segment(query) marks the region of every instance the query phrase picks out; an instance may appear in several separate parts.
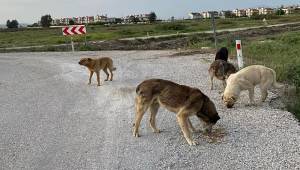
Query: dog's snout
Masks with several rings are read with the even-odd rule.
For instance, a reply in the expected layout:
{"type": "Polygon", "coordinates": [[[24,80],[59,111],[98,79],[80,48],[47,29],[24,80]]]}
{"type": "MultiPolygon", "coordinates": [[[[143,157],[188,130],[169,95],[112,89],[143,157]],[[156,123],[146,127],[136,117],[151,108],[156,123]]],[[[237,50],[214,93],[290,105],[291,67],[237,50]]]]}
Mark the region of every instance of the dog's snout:
{"type": "Polygon", "coordinates": [[[234,106],[230,104],[227,104],[226,107],[228,108],[232,108],[234,106]]]}

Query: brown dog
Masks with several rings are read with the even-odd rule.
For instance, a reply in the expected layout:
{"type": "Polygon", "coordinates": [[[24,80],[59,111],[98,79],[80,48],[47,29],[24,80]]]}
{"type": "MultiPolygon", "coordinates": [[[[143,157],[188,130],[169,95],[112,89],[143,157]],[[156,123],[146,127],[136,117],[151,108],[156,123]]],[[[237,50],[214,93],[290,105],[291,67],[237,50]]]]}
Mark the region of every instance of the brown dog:
{"type": "Polygon", "coordinates": [[[227,62],[223,60],[218,60],[220,59],[216,60],[210,65],[209,72],[210,77],[211,81],[211,90],[213,90],[213,78],[215,77],[223,82],[224,90],[226,86],[226,81],[225,81],[229,76],[237,71],[235,67],[230,63],[227,62]]]}
{"type": "Polygon", "coordinates": [[[109,70],[111,75],[110,76],[110,81],[114,80],[113,79],[113,72],[111,72],[117,69],[114,67],[113,66],[113,62],[111,58],[107,57],[103,57],[101,58],[94,59],[90,58],[82,58],[79,62],[80,65],[86,66],[89,70],[90,71],[89,82],[88,84],[91,84],[91,79],[93,75],[94,72],[96,72],[97,78],[98,86],[100,86],[100,70],[103,70],[107,76],[108,77],[104,80],[107,81],[109,78],[109,74],[107,70],[107,69],[109,70]]]}
{"type": "Polygon", "coordinates": [[[185,138],[190,145],[195,145],[198,143],[192,139],[191,134],[189,127],[193,130],[194,129],[189,119],[189,116],[196,115],[200,121],[204,121],[206,124],[206,129],[209,133],[212,127],[220,118],[217,112],[214,104],[206,95],[202,93],[199,89],[177,84],[173,82],[165,80],[159,79],[150,79],[146,80],[137,86],[136,91],[137,94],[135,102],[136,111],[134,127],[133,132],[133,136],[139,137],[138,130],[143,116],[146,111],[150,108],[151,115],[150,116],[150,125],[154,133],[160,133],[155,124],[155,118],[159,108],[161,106],[172,112],[176,112],[177,119],[185,138]]]}

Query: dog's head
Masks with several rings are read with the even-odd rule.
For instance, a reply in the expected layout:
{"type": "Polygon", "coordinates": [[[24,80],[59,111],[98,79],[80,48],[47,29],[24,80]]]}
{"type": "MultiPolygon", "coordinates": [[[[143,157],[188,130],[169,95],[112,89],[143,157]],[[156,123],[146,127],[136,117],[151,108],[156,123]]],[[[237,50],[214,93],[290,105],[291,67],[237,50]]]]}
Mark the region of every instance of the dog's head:
{"type": "Polygon", "coordinates": [[[235,96],[231,95],[222,95],[222,98],[223,102],[227,108],[232,108],[236,101],[237,100],[235,96]]]}
{"type": "Polygon", "coordinates": [[[206,96],[205,97],[201,110],[197,113],[197,116],[206,123],[209,128],[208,131],[212,131],[211,130],[212,125],[216,124],[217,122],[220,118],[217,111],[215,106],[213,102],[206,96]]]}
{"type": "Polygon", "coordinates": [[[90,58],[81,58],[79,62],[78,63],[79,65],[88,66],[92,61],[92,59],[90,58]]]}

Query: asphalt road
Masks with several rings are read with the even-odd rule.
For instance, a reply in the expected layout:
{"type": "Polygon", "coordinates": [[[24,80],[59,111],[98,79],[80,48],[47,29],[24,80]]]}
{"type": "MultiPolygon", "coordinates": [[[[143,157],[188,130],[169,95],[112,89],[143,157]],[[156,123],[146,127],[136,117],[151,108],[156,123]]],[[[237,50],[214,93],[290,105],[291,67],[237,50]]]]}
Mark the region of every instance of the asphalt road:
{"type": "MultiPolygon", "coordinates": [[[[266,103],[262,106],[248,107],[244,106],[248,100],[247,93],[242,94],[240,102],[232,109],[227,109],[221,103],[219,91],[221,87],[220,82],[217,90],[210,91],[207,70],[212,56],[202,54],[190,56],[169,57],[174,51],[109,51],[105,52],[47,53],[18,53],[0,54],[0,169],[90,169],[226,169],[300,169],[300,131],[299,124],[290,112],[273,109],[266,103]],[[159,134],[153,134],[148,124],[149,114],[145,115],[143,120],[139,138],[134,138],[131,131],[134,115],[134,98],[136,85],[147,78],[162,78],[199,88],[211,98],[215,103],[219,112],[221,119],[214,128],[212,136],[206,136],[201,133],[196,133],[192,136],[199,142],[199,146],[189,146],[185,140],[176,121],[175,114],[169,112],[164,109],[160,109],[157,118],[157,126],[163,131],[159,134]],[[102,87],[97,87],[95,76],[91,85],[87,85],[88,81],[88,73],[85,68],[77,64],[80,56],[111,56],[117,68],[114,81],[102,83],[105,75],[101,74],[102,87]]],[[[196,127],[201,128],[197,119],[193,118],[192,122],[196,127]]],[[[268,101],[276,95],[270,94],[268,101]]],[[[256,93],[256,101],[260,97],[256,93]]]]}

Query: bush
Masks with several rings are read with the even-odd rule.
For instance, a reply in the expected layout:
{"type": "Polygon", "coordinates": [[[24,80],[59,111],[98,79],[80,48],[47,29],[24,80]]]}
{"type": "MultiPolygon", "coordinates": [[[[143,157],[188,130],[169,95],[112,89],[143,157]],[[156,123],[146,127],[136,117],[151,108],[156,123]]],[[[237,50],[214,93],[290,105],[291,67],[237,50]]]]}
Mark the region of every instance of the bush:
{"type": "Polygon", "coordinates": [[[264,15],[260,15],[256,14],[258,15],[254,15],[249,18],[256,20],[260,20],[267,19],[267,20],[274,19],[278,19],[280,16],[273,14],[264,15]]]}
{"type": "Polygon", "coordinates": [[[79,48],[80,51],[95,51],[96,49],[96,48],[90,45],[81,45],[79,48]]]}
{"type": "Polygon", "coordinates": [[[173,30],[177,31],[184,30],[187,28],[187,25],[182,24],[178,23],[168,23],[164,24],[161,24],[155,27],[158,29],[163,30],[173,30]]]}
{"type": "Polygon", "coordinates": [[[218,20],[217,24],[222,25],[234,25],[236,24],[232,21],[223,19],[219,19],[221,20],[218,20]]]}
{"type": "Polygon", "coordinates": [[[124,29],[119,31],[118,30],[118,34],[123,35],[133,35],[135,32],[130,29],[124,29]]]}
{"type": "Polygon", "coordinates": [[[289,82],[293,84],[299,89],[300,87],[300,64],[298,63],[294,63],[296,64],[290,64],[289,67],[285,68],[287,69],[286,74],[286,78],[289,82]]]}

